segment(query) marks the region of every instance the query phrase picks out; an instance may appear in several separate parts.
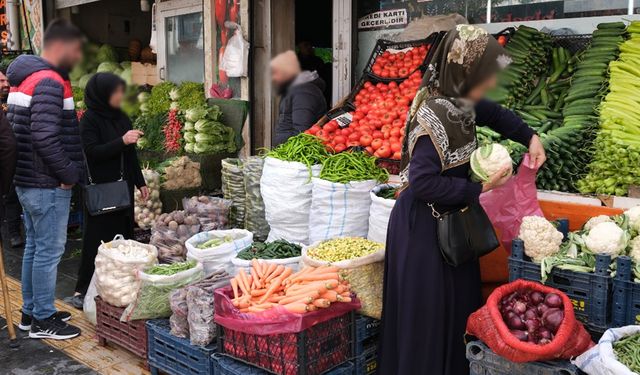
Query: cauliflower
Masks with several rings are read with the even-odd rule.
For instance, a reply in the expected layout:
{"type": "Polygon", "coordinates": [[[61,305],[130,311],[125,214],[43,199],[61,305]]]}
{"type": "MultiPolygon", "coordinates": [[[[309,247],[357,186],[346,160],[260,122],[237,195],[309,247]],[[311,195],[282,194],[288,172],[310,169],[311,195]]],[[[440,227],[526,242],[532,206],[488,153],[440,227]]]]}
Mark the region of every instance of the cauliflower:
{"type": "MultiPolygon", "coordinates": [[[[472,155],[470,161],[473,177],[481,181],[488,181],[490,177],[503,168],[508,166],[512,168],[513,162],[507,149],[500,144],[495,143],[491,144],[485,145],[475,150],[472,155]]],[[[510,169],[507,173],[511,173],[510,169]]]]}
{"type": "Polygon", "coordinates": [[[612,220],[609,216],[605,215],[601,215],[590,218],[585,224],[584,223],[583,229],[587,231],[591,230],[593,227],[600,223],[605,222],[612,222],[612,220]]]}
{"type": "Polygon", "coordinates": [[[629,254],[630,256],[636,264],[640,264],[640,236],[636,236],[633,240],[630,241],[630,246],[631,248],[629,254]]]}
{"type": "Polygon", "coordinates": [[[628,237],[626,232],[613,222],[603,222],[594,226],[584,237],[584,242],[588,250],[596,254],[609,255],[614,258],[622,252],[626,248],[628,241],[628,237]]]}
{"type": "Polygon", "coordinates": [[[633,229],[640,232],[640,205],[636,206],[629,209],[624,212],[625,216],[628,218],[630,226],[633,229]]]}
{"type": "Polygon", "coordinates": [[[546,257],[552,256],[558,252],[563,239],[563,234],[555,228],[555,226],[544,218],[537,216],[527,216],[523,218],[519,233],[519,238],[524,241],[525,254],[531,258],[534,262],[539,263],[546,257]]]}

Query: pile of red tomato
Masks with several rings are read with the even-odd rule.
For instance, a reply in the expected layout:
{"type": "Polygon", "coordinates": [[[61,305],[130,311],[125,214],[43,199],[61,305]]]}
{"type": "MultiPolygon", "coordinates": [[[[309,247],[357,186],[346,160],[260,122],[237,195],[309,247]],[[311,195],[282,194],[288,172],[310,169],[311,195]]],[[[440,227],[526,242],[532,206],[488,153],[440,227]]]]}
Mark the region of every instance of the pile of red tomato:
{"type": "Polygon", "coordinates": [[[372,73],[381,78],[403,78],[415,71],[423,64],[430,47],[428,44],[423,44],[402,52],[391,52],[388,50],[384,52],[375,59],[371,69],[372,73]]]}
{"type": "Polygon", "coordinates": [[[401,149],[405,131],[404,127],[410,105],[420,85],[422,78],[422,71],[416,71],[402,82],[378,83],[366,82],[354,98],[355,111],[350,112],[352,116],[352,121],[348,127],[340,128],[339,123],[333,119],[322,126],[314,125],[305,132],[315,135],[321,139],[331,152],[341,152],[350,147],[363,147],[371,154],[379,158],[401,159],[401,149]]]}

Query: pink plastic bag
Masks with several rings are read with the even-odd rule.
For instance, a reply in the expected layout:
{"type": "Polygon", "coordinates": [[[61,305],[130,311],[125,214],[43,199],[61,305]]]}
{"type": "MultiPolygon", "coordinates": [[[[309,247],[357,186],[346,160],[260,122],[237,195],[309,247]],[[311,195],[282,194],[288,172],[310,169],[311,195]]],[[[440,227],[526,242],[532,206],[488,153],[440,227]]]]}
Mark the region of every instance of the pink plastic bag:
{"type": "Polygon", "coordinates": [[[517,174],[503,185],[486,193],[481,194],[480,198],[480,202],[494,226],[500,235],[500,242],[509,253],[511,252],[511,243],[513,239],[517,237],[523,217],[528,216],[545,216],[539,206],[537,198],[536,177],[537,169],[533,169],[529,167],[530,156],[527,152],[524,157],[517,174]]]}
{"type": "Polygon", "coordinates": [[[220,288],[215,291],[215,322],[225,328],[249,334],[262,335],[297,333],[315,325],[337,317],[361,307],[358,298],[352,298],[351,302],[333,303],[330,307],[303,314],[290,313],[282,307],[277,307],[258,313],[241,313],[232,303],[232,290],[230,286],[224,288],[220,288]]]}

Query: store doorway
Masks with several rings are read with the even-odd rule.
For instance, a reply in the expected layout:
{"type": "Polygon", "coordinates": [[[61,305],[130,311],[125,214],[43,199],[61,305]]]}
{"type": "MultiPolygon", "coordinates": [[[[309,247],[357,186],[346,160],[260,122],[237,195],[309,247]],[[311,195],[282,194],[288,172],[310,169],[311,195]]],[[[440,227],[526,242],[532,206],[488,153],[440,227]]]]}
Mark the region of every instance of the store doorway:
{"type": "Polygon", "coordinates": [[[325,97],[329,106],[331,106],[332,90],[333,53],[332,42],[333,10],[333,0],[317,0],[313,1],[303,0],[295,0],[295,35],[296,51],[303,70],[316,71],[326,84],[325,91],[325,97]]]}

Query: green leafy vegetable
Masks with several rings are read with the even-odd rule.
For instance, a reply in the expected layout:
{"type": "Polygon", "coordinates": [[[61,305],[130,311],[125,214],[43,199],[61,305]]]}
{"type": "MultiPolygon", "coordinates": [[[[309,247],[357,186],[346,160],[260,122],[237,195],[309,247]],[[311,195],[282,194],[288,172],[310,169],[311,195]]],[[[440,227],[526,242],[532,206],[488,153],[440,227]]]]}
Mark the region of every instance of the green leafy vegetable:
{"type": "Polygon", "coordinates": [[[148,112],[153,115],[162,114],[166,115],[169,110],[171,103],[170,99],[169,94],[172,89],[176,87],[174,83],[168,82],[162,82],[152,88],[151,93],[146,103],[148,112]]]}
{"type": "Polygon", "coordinates": [[[277,240],[267,243],[255,242],[249,247],[239,252],[237,258],[244,260],[261,259],[282,259],[301,256],[301,246],[289,242],[285,240],[277,240]]]}

